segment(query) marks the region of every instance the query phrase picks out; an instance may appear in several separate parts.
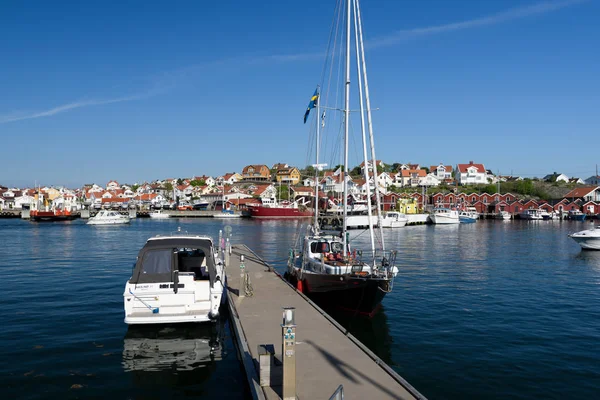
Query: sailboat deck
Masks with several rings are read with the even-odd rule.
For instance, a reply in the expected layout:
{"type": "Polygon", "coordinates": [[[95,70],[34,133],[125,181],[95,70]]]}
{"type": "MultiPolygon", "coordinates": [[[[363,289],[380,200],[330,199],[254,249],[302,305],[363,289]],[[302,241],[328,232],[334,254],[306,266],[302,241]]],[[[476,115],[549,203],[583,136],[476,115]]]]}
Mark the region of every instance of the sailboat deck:
{"type": "Polygon", "coordinates": [[[296,307],[296,389],[298,399],[328,399],[339,385],[343,385],[344,397],[348,399],[411,399],[424,397],[340,326],[305,297],[299,293],[270,268],[264,261],[244,245],[237,245],[233,248],[230,263],[227,268],[228,298],[236,337],[244,345],[240,346],[245,368],[254,398],[277,399],[281,397],[281,386],[260,388],[258,384],[258,346],[264,344],[274,344],[277,359],[281,357],[281,337],[282,307],[296,307]],[[253,297],[238,297],[240,256],[244,254],[244,263],[253,288],[253,297]]]}

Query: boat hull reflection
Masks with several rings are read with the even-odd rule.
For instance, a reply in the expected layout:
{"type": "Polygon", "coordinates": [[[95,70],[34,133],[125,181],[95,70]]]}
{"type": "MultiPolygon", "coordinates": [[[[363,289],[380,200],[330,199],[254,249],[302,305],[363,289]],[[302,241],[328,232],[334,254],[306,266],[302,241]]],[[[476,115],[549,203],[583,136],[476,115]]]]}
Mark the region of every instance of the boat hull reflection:
{"type": "Polygon", "coordinates": [[[212,324],[191,324],[152,325],[130,326],[124,339],[124,343],[122,363],[124,371],[133,374],[134,381],[141,386],[155,385],[178,386],[186,387],[200,385],[209,379],[216,368],[216,363],[223,358],[224,323],[212,324]]]}

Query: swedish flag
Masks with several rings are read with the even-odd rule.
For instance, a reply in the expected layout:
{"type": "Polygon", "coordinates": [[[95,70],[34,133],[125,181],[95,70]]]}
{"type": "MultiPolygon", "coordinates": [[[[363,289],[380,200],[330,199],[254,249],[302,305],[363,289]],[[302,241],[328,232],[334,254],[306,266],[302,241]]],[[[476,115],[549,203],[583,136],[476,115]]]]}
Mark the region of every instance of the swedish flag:
{"type": "Polygon", "coordinates": [[[319,95],[318,91],[318,87],[317,87],[309,103],[306,111],[304,115],[304,123],[306,123],[308,117],[311,109],[316,107],[316,106],[318,102],[319,95]]]}

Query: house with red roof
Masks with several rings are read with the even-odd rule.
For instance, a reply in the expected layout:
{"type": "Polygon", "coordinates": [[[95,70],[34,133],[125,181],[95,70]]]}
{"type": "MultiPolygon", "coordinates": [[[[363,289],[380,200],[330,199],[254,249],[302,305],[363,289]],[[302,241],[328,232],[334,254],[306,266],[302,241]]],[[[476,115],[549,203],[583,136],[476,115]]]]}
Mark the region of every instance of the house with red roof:
{"type": "Polygon", "coordinates": [[[441,162],[439,165],[435,166],[430,166],[430,174],[432,174],[436,177],[441,181],[445,180],[446,179],[452,179],[452,174],[453,170],[452,166],[444,165],[441,162]]]}
{"type": "Polygon", "coordinates": [[[590,201],[600,202],[600,186],[588,186],[584,187],[576,188],[567,193],[567,194],[563,197],[572,201],[579,199],[585,202],[590,201]]]}
{"type": "Polygon", "coordinates": [[[582,205],[582,212],[588,215],[595,215],[600,214],[600,203],[593,201],[588,201],[582,205]]]}
{"type": "Polygon", "coordinates": [[[487,172],[483,164],[477,164],[471,161],[467,164],[458,164],[456,170],[455,178],[458,185],[483,184],[487,184],[487,172]]]}
{"type": "Polygon", "coordinates": [[[120,187],[119,183],[117,181],[113,180],[112,180],[108,182],[106,186],[106,190],[112,190],[119,189],[120,187]]]}
{"type": "Polygon", "coordinates": [[[427,174],[426,170],[422,169],[404,169],[400,171],[401,178],[400,187],[413,187],[422,186],[426,178],[427,174]]]}

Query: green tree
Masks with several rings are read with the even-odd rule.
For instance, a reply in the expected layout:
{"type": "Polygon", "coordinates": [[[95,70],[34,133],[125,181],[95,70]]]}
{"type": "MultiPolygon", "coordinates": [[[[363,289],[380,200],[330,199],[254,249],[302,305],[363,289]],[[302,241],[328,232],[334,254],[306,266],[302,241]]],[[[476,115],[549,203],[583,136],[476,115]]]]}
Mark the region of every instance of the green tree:
{"type": "Polygon", "coordinates": [[[278,193],[278,198],[281,200],[289,200],[289,186],[285,185],[282,185],[277,187],[278,193]]]}
{"type": "Polygon", "coordinates": [[[163,185],[163,189],[169,192],[171,192],[173,190],[173,186],[171,182],[168,182],[163,185]]]}
{"type": "Polygon", "coordinates": [[[201,186],[205,186],[206,184],[207,183],[203,180],[192,180],[190,183],[190,185],[194,187],[201,186]]]}
{"type": "Polygon", "coordinates": [[[131,186],[131,189],[134,193],[138,191],[136,190],[141,186],[137,184],[135,184],[131,186]]]}
{"type": "Polygon", "coordinates": [[[182,185],[183,183],[183,179],[179,178],[178,180],[177,178],[177,185],[182,185]]]}

